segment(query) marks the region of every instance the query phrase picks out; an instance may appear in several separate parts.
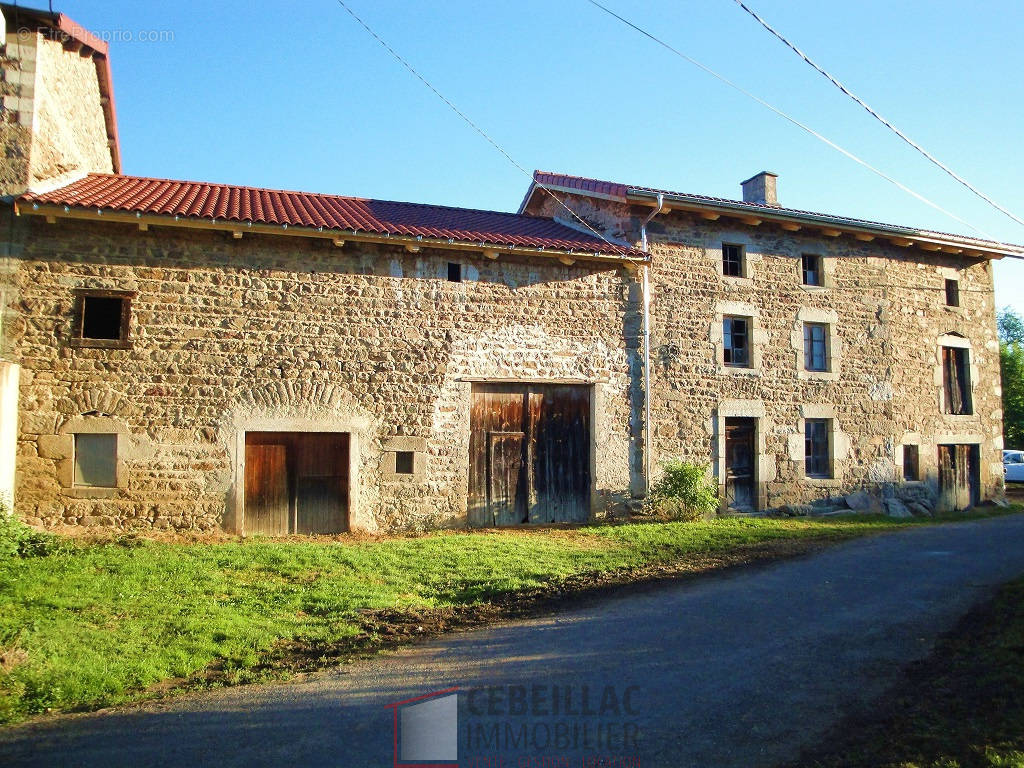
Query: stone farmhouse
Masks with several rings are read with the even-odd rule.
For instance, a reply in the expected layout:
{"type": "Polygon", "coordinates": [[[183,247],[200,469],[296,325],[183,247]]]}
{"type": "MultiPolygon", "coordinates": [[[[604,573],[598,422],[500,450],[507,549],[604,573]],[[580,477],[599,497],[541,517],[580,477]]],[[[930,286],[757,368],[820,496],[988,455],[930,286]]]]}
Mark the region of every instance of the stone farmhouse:
{"type": "Polygon", "coordinates": [[[1019,246],[781,207],[774,174],[763,172],[742,183],[742,200],[728,200],[537,171],[518,212],[509,213],[122,175],[108,46],[64,16],[0,4],[4,20],[3,113],[0,417],[0,482],[20,516],[35,524],[210,530],[272,535],[584,521],[627,514],[637,507],[665,459],[679,458],[704,465],[719,484],[722,510],[741,514],[845,507],[885,509],[894,514],[962,507],[1002,496],[1000,388],[991,260],[1024,253],[1019,246]]]}

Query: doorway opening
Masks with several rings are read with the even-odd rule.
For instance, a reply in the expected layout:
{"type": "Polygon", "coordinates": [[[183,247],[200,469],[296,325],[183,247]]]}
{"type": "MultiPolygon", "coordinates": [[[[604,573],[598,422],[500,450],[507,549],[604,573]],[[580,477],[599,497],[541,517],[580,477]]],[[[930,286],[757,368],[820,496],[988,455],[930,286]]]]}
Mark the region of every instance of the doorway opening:
{"type": "Polygon", "coordinates": [[[726,502],[729,509],[738,512],[754,512],[757,508],[756,473],[756,419],[744,417],[727,418],[725,420],[725,482],[726,502]]]}
{"type": "Polygon", "coordinates": [[[345,433],[293,432],[247,432],[245,436],[245,487],[243,529],[246,534],[261,534],[273,536],[292,534],[334,534],[348,530],[349,492],[349,435],[345,433]]]}

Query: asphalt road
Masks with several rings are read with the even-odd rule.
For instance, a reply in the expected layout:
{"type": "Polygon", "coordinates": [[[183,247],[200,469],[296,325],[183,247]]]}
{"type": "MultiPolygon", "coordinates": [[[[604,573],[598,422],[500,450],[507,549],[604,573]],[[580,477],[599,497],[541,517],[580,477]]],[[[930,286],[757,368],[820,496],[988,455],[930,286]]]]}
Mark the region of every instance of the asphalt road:
{"type": "Polygon", "coordinates": [[[62,719],[0,731],[0,766],[392,766],[393,712],[387,705],[458,685],[460,766],[581,766],[585,755],[616,756],[615,766],[772,766],[816,742],[828,725],[849,711],[867,706],[886,688],[899,668],[928,652],[934,639],[999,584],[1024,572],[1024,515],[911,530],[841,544],[813,556],[694,581],[644,588],[553,616],[450,636],[292,684],[244,687],[188,696],[172,702],[62,719]]]}

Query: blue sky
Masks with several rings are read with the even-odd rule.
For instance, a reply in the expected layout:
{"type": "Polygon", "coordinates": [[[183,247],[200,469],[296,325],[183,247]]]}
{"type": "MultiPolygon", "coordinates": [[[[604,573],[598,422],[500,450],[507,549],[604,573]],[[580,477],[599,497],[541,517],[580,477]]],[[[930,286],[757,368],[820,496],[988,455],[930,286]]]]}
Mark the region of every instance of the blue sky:
{"type": "MultiPolygon", "coordinates": [[[[124,172],[505,210],[516,209],[529,181],[382,50],[333,0],[299,2],[139,3],[119,0],[66,0],[53,6],[111,42],[124,172]],[[156,31],[160,41],[144,41],[139,33],[156,31]]],[[[581,0],[518,0],[514,2],[347,0],[352,8],[526,168],[538,168],[725,197],[739,197],[739,181],[764,168],[780,173],[780,200],[788,206],[968,234],[975,233],[889,184],[581,0]]],[[[1024,9],[1018,1],[874,0],[846,3],[811,0],[751,0],[750,5],[895,124],[1007,208],[1024,218],[1024,85],[1020,62],[1024,9]]],[[[800,119],[996,239],[1024,244],[1024,229],[976,198],[907,147],[773,38],[731,0],[605,0],[609,6],[656,32],[671,44],[800,119]]],[[[997,302],[1024,312],[1024,261],[996,266],[997,302]]]]}

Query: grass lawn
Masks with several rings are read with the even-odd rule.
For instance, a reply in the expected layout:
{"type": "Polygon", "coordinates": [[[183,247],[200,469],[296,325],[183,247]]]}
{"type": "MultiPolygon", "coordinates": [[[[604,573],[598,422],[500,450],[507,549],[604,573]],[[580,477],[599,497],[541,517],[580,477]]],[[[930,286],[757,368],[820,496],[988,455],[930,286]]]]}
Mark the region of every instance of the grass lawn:
{"type": "Polygon", "coordinates": [[[570,580],[593,574],[634,573],[636,569],[709,557],[742,550],[779,542],[837,540],[922,522],[861,517],[813,519],[724,519],[700,523],[651,523],[563,530],[455,532],[374,541],[344,540],[265,540],[178,544],[136,539],[91,543],[73,542],[52,555],[20,557],[0,556],[0,723],[13,722],[39,712],[89,709],[156,695],[155,685],[193,687],[211,682],[210,670],[216,670],[216,683],[240,682],[285,674],[288,666],[274,662],[282,647],[297,641],[312,648],[346,647],[355,637],[368,635],[364,618],[368,611],[417,611],[479,604],[527,591],[555,590],[570,580]]]}
{"type": "Polygon", "coordinates": [[[807,752],[794,766],[836,768],[1024,768],[1024,578],[1004,586],[995,600],[972,611],[953,631],[941,640],[928,658],[912,666],[889,694],[871,708],[871,714],[841,722],[819,748],[807,752]]]}

